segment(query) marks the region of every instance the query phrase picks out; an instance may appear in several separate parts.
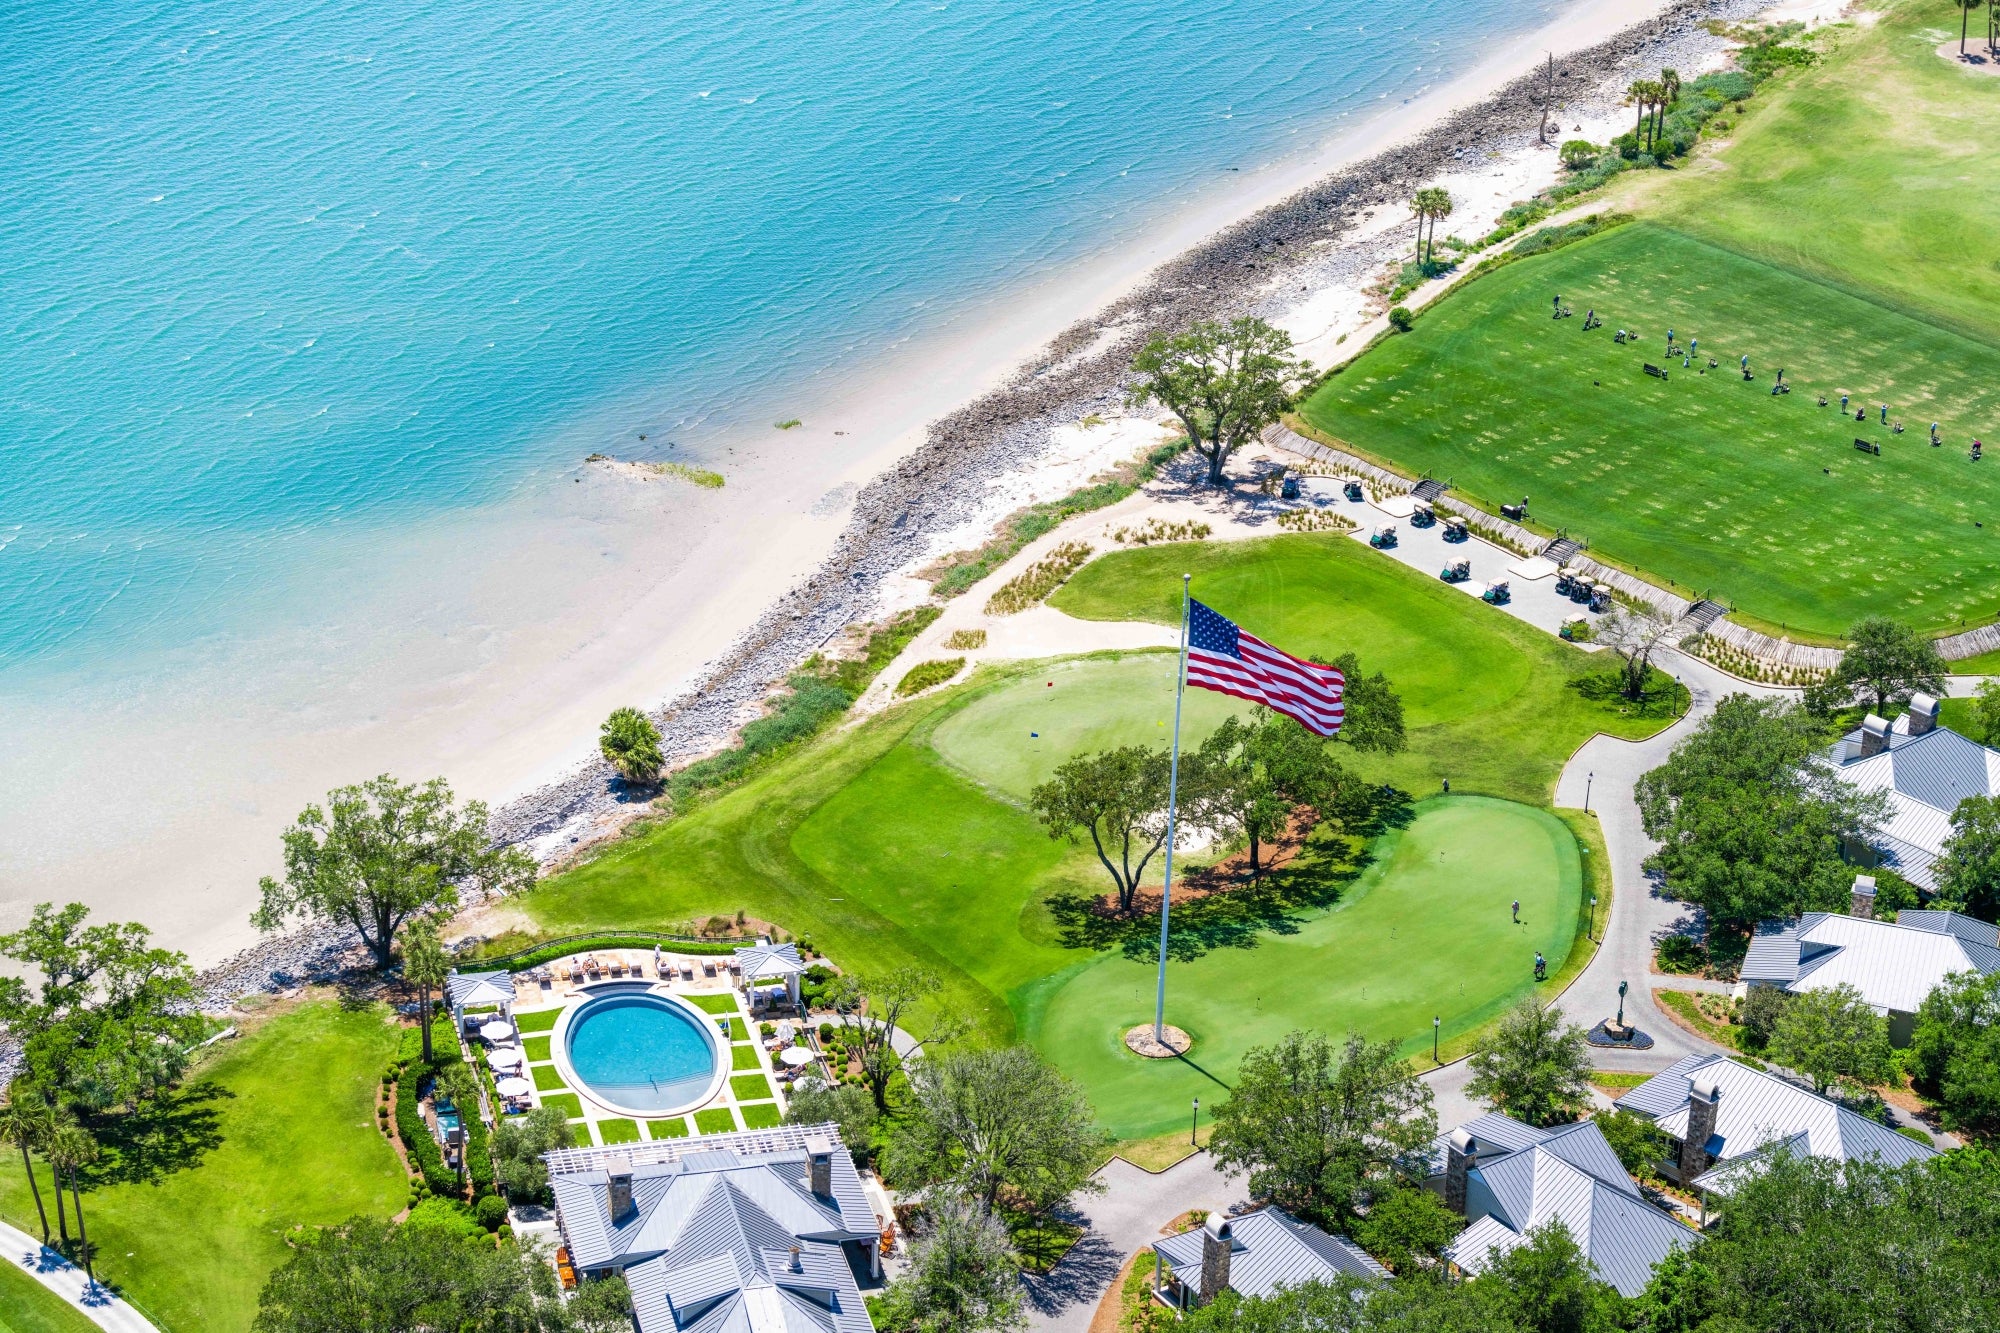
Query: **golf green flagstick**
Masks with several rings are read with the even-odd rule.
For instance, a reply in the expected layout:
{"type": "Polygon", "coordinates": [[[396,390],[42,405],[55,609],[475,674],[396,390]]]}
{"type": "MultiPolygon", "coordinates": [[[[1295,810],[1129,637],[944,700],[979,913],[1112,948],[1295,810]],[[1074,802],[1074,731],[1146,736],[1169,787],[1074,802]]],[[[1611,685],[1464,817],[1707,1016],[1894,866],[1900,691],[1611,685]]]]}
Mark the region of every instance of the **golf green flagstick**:
{"type": "Polygon", "coordinates": [[[1155,1040],[1166,1046],[1163,1028],[1171,887],[1177,812],[1177,787],[1182,709],[1186,677],[1190,603],[1189,586],[1192,574],[1183,574],[1183,609],[1180,650],[1177,667],[1175,712],[1170,771],[1169,818],[1166,841],[1154,1031],[1155,1040]]]}

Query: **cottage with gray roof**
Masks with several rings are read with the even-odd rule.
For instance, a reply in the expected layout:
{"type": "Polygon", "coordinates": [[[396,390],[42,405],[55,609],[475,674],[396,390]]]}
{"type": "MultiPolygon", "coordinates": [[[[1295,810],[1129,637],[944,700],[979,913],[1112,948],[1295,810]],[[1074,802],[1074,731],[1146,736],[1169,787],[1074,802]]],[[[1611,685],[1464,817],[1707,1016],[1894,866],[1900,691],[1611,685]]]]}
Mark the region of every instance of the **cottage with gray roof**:
{"type": "Polygon", "coordinates": [[[858,1286],[863,1275],[878,1279],[880,1223],[867,1201],[858,1171],[832,1125],[772,1129],[607,1147],[557,1150],[545,1156],[556,1200],[558,1228],[575,1270],[589,1278],[622,1271],[631,1290],[640,1333],[874,1333],[858,1286]]]}
{"type": "Polygon", "coordinates": [[[1331,1235],[1272,1206],[1234,1218],[1213,1211],[1202,1227],[1155,1242],[1154,1298],[1180,1311],[1211,1302],[1226,1289],[1247,1297],[1266,1297],[1286,1288],[1345,1275],[1372,1282],[1388,1279],[1389,1271],[1346,1238],[1331,1235]]]}
{"type": "Polygon", "coordinates": [[[1596,1275],[1630,1298],[1645,1288],[1657,1263],[1676,1248],[1694,1242],[1692,1229],[1646,1201],[1593,1121],[1540,1130],[1500,1115],[1485,1115],[1445,1135],[1443,1188],[1446,1203],[1470,1223],[1445,1252],[1455,1271],[1477,1276],[1497,1258],[1529,1240],[1529,1234],[1559,1220],[1588,1258],[1596,1275]]]}
{"type": "Polygon", "coordinates": [[[1884,864],[1925,891],[1936,891],[1934,864],[1950,831],[1950,819],[1961,801],[1971,796],[2000,793],[2000,752],[1937,724],[1939,700],[1920,693],[1912,698],[1908,711],[1891,722],[1873,714],[1831,747],[1828,757],[1841,778],[1864,791],[1888,793],[1890,815],[1870,845],[1850,847],[1849,856],[1865,867],[1884,864]]]}
{"type": "Polygon", "coordinates": [[[1871,1007],[1888,1019],[1890,1041],[1898,1047],[1910,1044],[1915,1015],[1924,998],[1951,973],[1970,971],[1987,974],[2000,970],[2000,953],[1993,926],[1950,912],[1902,911],[1894,922],[1872,920],[1873,879],[1864,875],[1857,879],[1851,914],[1809,913],[1791,921],[1770,921],[1759,925],[1738,975],[1744,986],[1774,986],[1793,993],[1851,984],[1871,1007]]]}
{"type": "Polygon", "coordinates": [[[1795,1084],[1719,1054],[1685,1057],[1618,1100],[1617,1107],[1649,1118],[1672,1140],[1663,1173],[1690,1189],[1722,1195],[1779,1149],[1841,1162],[1868,1158],[1891,1166],[1935,1155],[1936,1150],[1795,1084]]]}

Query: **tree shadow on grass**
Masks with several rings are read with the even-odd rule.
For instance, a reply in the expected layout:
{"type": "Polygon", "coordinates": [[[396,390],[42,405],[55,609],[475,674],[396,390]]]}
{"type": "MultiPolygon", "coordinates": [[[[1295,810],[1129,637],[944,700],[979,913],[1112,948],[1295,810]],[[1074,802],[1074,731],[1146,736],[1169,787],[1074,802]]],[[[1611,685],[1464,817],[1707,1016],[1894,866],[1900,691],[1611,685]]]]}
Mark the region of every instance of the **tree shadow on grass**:
{"type": "MultiPolygon", "coordinates": [[[[1359,792],[1345,802],[1337,817],[1322,822],[1277,865],[1254,877],[1244,868],[1207,867],[1186,877],[1176,889],[1167,948],[1170,959],[1186,962],[1219,948],[1253,948],[1262,934],[1296,935],[1303,913],[1333,906],[1374,860],[1371,842],[1384,831],[1407,826],[1414,816],[1410,794],[1384,785],[1359,792]]],[[[1132,961],[1151,964],[1159,957],[1159,918],[1157,894],[1130,915],[1119,915],[1101,896],[1073,890],[1051,896],[1047,904],[1063,946],[1097,951],[1116,949],[1132,961]]]]}
{"type": "Polygon", "coordinates": [[[211,1080],[170,1090],[141,1104],[137,1110],[91,1122],[90,1129],[104,1151],[82,1173],[88,1188],[119,1184],[156,1183],[167,1175],[194,1168],[223,1142],[219,1102],[237,1095],[211,1080]]]}
{"type": "Polygon", "coordinates": [[[1678,716],[1682,710],[1681,701],[1684,691],[1673,679],[1656,669],[1650,671],[1645,686],[1636,700],[1625,695],[1621,673],[1614,671],[1579,676],[1569,681],[1568,688],[1583,698],[1602,707],[1615,709],[1626,715],[1644,718],[1666,718],[1678,716]]]}

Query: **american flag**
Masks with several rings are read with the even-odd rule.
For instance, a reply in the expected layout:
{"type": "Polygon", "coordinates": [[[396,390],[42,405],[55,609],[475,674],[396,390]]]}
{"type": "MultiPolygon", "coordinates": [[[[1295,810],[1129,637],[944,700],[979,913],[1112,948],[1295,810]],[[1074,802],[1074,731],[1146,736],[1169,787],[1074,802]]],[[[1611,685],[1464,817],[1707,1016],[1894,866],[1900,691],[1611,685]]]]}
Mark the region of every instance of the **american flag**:
{"type": "Polygon", "coordinates": [[[1187,684],[1264,704],[1295,719],[1320,736],[1333,736],[1344,723],[1344,674],[1337,669],[1308,662],[1286,653],[1241,630],[1238,625],[1197,601],[1190,604],[1187,684]]]}

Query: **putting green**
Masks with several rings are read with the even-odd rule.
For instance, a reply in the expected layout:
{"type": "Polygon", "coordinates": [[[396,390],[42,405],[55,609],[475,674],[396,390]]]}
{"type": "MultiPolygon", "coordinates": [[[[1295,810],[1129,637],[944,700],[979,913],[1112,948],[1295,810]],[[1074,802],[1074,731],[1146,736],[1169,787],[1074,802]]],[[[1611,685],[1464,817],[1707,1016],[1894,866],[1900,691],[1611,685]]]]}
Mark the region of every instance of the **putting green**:
{"type": "Polygon", "coordinates": [[[1337,906],[1310,919],[1293,934],[1266,934],[1252,950],[1217,949],[1189,962],[1168,964],[1167,1018],[1193,1036],[1197,1045],[1187,1060],[1145,1060],[1123,1047],[1123,1032],[1153,1017],[1156,970],[1120,957],[1104,958],[1025,997],[1024,1035],[1087,1090],[1106,1128],[1120,1138],[1145,1137],[1186,1122],[1191,1098],[1220,1102],[1246,1050],[1299,1028],[1400,1039],[1405,1054],[1429,1050],[1433,1015],[1442,1015],[1444,1041],[1489,1021],[1534,986],[1531,963],[1537,948],[1548,958],[1551,975],[1561,966],[1580,923],[1582,872],[1577,843],[1562,822],[1546,811],[1492,798],[1453,796],[1420,802],[1413,823],[1376,841],[1374,861],[1337,906]],[[1510,903],[1521,902],[1521,923],[1513,924],[1510,903]]]}
{"type": "MultiPolygon", "coordinates": [[[[1114,660],[1092,659],[1058,662],[977,698],[942,722],[931,737],[932,745],[948,762],[970,777],[1016,799],[1025,799],[1033,786],[1046,780],[1057,765],[1076,755],[1134,743],[1165,745],[1172,735],[1176,654],[1151,653],[1114,660]]],[[[1182,728],[1184,746],[1197,746],[1231,714],[1250,708],[1227,696],[1191,689],[1185,699],[1182,728]]]]}

